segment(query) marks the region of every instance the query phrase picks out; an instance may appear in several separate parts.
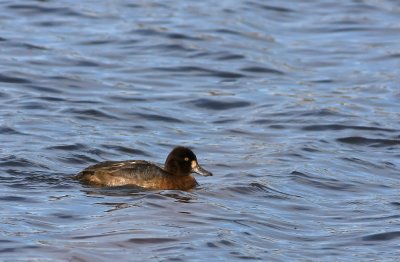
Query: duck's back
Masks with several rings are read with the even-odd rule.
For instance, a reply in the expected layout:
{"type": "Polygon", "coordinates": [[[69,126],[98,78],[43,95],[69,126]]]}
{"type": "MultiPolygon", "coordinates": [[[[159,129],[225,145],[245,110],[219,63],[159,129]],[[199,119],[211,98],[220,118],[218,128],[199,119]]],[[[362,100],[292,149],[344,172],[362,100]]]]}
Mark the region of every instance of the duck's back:
{"type": "Polygon", "coordinates": [[[90,166],[77,174],[75,178],[92,185],[105,186],[118,186],[133,185],[145,188],[158,189],[180,189],[184,190],[192,188],[196,185],[196,181],[191,175],[186,177],[176,177],[168,173],[160,166],[154,163],[140,160],[134,160],[130,161],[109,161],[103,162],[90,166]]]}

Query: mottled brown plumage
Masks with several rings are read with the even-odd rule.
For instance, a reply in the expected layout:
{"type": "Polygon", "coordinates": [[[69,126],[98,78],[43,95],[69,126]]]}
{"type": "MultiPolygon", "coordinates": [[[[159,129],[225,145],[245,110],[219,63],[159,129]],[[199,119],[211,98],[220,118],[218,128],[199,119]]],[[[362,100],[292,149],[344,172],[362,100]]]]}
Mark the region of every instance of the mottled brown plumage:
{"type": "Polygon", "coordinates": [[[190,149],[183,147],[176,147],[171,152],[166,159],[164,167],[154,163],[142,160],[114,161],[108,161],[99,163],[88,167],[76,175],[75,178],[87,184],[99,186],[119,186],[132,185],[150,189],[168,190],[166,189],[187,190],[193,188],[197,185],[195,178],[190,174],[194,172],[204,176],[211,176],[211,173],[201,168],[194,153],[190,149]]]}

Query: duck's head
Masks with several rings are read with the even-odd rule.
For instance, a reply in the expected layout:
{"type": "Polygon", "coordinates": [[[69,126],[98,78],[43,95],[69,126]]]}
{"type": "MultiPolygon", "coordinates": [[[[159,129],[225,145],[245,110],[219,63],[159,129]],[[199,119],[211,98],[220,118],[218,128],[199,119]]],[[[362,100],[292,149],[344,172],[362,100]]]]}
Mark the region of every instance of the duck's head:
{"type": "Polygon", "coordinates": [[[165,163],[165,170],[172,174],[179,176],[186,176],[192,173],[196,173],[203,176],[212,176],[212,173],[202,168],[198,163],[196,155],[189,149],[185,147],[179,146],[171,151],[168,156],[165,163]]]}

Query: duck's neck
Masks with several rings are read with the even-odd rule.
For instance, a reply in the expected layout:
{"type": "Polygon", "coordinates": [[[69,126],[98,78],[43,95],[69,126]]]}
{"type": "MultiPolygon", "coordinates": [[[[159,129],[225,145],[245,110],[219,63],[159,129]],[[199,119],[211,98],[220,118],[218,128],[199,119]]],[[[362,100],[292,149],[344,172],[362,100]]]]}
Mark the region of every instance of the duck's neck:
{"type": "Polygon", "coordinates": [[[169,177],[163,186],[160,186],[165,189],[180,190],[188,190],[193,188],[197,185],[197,181],[195,179],[192,175],[186,175],[188,176],[176,177],[178,176],[173,176],[169,177]]]}

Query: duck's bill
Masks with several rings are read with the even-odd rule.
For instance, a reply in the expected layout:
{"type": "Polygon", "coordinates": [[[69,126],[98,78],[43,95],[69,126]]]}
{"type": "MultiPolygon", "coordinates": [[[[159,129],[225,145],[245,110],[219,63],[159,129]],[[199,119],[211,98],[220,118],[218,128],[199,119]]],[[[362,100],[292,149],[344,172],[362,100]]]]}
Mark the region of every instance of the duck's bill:
{"type": "Polygon", "coordinates": [[[192,166],[192,170],[193,172],[203,176],[211,176],[214,175],[210,172],[202,168],[199,164],[194,161],[193,160],[192,166]]]}

